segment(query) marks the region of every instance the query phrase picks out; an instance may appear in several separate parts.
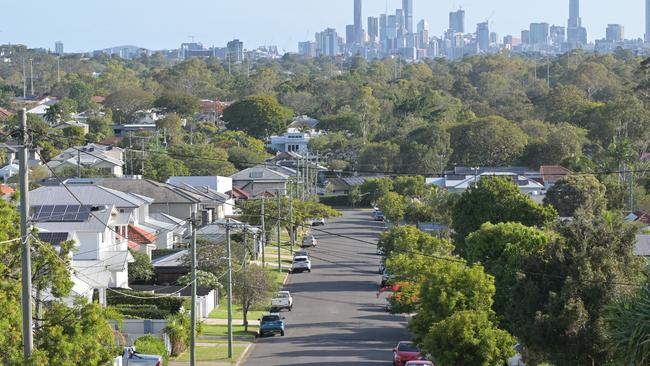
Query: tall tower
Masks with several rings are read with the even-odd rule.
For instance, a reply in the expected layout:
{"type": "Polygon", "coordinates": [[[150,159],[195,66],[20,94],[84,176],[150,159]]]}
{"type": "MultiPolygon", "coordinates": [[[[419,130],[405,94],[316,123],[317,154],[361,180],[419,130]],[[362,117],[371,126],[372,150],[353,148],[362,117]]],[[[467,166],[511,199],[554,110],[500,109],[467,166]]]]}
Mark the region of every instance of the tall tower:
{"type": "Polygon", "coordinates": [[[579,0],[570,0],[569,8],[569,20],[568,25],[571,29],[571,27],[578,28],[582,26],[581,24],[580,11],[580,4],[579,0]]]}
{"type": "Polygon", "coordinates": [[[402,3],[402,8],[404,12],[405,23],[405,27],[408,34],[412,34],[414,33],[413,22],[413,0],[403,0],[402,3]]]}
{"type": "Polygon", "coordinates": [[[645,40],[646,42],[650,42],[650,0],[646,0],[646,4],[645,23],[645,30],[646,28],[645,35],[645,40]]]}
{"type": "Polygon", "coordinates": [[[454,12],[450,12],[449,19],[449,29],[454,33],[465,33],[465,11],[461,9],[457,10],[459,11],[454,12]]]}
{"type": "Polygon", "coordinates": [[[358,43],[363,43],[363,38],[364,38],[363,34],[362,11],[362,0],[354,0],[354,27],[356,39],[354,40],[358,43]]]}
{"type": "Polygon", "coordinates": [[[580,4],[579,0],[570,0],[569,5],[569,17],[567,31],[567,40],[572,48],[580,47],[583,45],[587,44],[587,33],[586,29],[582,25],[580,14],[580,4]]]}

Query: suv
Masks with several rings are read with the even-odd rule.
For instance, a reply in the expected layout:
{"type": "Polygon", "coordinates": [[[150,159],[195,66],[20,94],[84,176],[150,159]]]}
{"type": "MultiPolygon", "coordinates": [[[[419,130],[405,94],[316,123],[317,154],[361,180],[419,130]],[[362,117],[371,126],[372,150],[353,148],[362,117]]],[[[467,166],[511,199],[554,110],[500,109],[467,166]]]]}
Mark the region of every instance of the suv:
{"type": "Polygon", "coordinates": [[[291,269],[292,274],[293,273],[302,272],[304,271],[311,272],[311,262],[308,256],[297,256],[295,257],[294,257],[291,269]]]}
{"type": "Polygon", "coordinates": [[[310,236],[305,236],[302,242],[302,248],[311,247],[316,247],[317,243],[316,238],[312,235],[308,235],[310,236]]]}
{"type": "Polygon", "coordinates": [[[302,256],[309,257],[309,252],[307,250],[303,249],[294,252],[294,258],[302,256]]]}
{"type": "Polygon", "coordinates": [[[265,315],[260,319],[259,336],[263,337],[270,334],[279,334],[284,337],[285,333],[285,329],[284,318],[277,313],[270,313],[265,315]]]}
{"type": "Polygon", "coordinates": [[[293,299],[289,291],[279,291],[272,299],[271,304],[271,308],[275,311],[279,312],[282,309],[287,309],[291,312],[293,304],[293,299]]]}
{"type": "Polygon", "coordinates": [[[320,218],[318,219],[314,219],[310,220],[311,224],[311,226],[324,226],[325,224],[325,220],[324,218],[320,218]]]}

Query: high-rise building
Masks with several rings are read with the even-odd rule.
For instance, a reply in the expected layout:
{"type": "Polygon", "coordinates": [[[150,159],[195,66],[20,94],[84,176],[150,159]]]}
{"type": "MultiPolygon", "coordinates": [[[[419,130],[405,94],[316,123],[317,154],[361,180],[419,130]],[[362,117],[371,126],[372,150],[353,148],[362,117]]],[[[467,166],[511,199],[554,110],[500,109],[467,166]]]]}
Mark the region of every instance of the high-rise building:
{"type": "Polygon", "coordinates": [[[368,17],[368,34],[369,40],[371,43],[375,43],[378,41],[379,37],[379,18],[375,17],[368,17]]]}
{"type": "Polygon", "coordinates": [[[405,26],[406,31],[409,35],[414,33],[413,20],[413,0],[402,0],[402,8],[404,12],[405,26]]]}
{"type": "Polygon", "coordinates": [[[55,54],[62,56],[64,53],[64,46],[62,42],[61,41],[57,41],[56,43],[55,41],[55,54]]]}
{"type": "Polygon", "coordinates": [[[483,52],[484,53],[489,51],[490,45],[490,37],[489,26],[488,22],[477,23],[476,37],[477,37],[478,48],[479,52],[483,52]]]}
{"type": "Polygon", "coordinates": [[[364,42],[364,34],[362,20],[362,0],[354,0],[354,27],[356,36],[355,41],[360,44],[364,42]]]}
{"type": "Polygon", "coordinates": [[[646,42],[650,42],[650,0],[646,0],[645,19],[645,40],[646,42]]]}
{"type": "Polygon", "coordinates": [[[623,41],[624,37],[624,28],[622,25],[618,24],[608,24],[606,31],[606,40],[612,42],[619,42],[623,41]]]}
{"type": "Polygon", "coordinates": [[[498,45],[498,38],[499,38],[497,33],[495,32],[490,32],[490,44],[495,46],[498,45]]]}
{"type": "Polygon", "coordinates": [[[305,42],[299,42],[298,48],[299,52],[299,54],[306,58],[311,58],[316,56],[316,43],[314,42],[307,41],[305,42]]]}
{"type": "Polygon", "coordinates": [[[530,30],[522,30],[521,33],[521,40],[522,44],[526,45],[531,44],[531,34],[530,30]]]}
{"type": "Polygon", "coordinates": [[[426,20],[422,20],[418,23],[417,28],[417,36],[419,45],[417,46],[421,49],[425,49],[428,47],[429,43],[429,24],[426,20]]]}
{"type": "Polygon", "coordinates": [[[549,23],[530,23],[530,39],[529,43],[533,45],[545,45],[549,44],[549,23]]]}
{"type": "Polygon", "coordinates": [[[227,43],[227,56],[230,62],[244,62],[244,46],[242,41],[236,39],[227,43]]]}
{"type": "Polygon", "coordinates": [[[349,48],[357,42],[357,36],[356,29],[354,25],[347,25],[346,28],[346,36],[345,43],[349,48]]]}
{"type": "Polygon", "coordinates": [[[454,12],[450,12],[449,17],[449,28],[452,32],[450,33],[465,33],[465,11],[461,9],[457,10],[459,11],[454,12]]]}
{"type": "Polygon", "coordinates": [[[406,33],[405,21],[405,17],[404,10],[402,9],[396,9],[395,15],[396,17],[396,24],[397,36],[399,37],[403,37],[406,33]]]}
{"type": "Polygon", "coordinates": [[[556,26],[554,25],[550,27],[550,37],[551,43],[555,46],[562,46],[566,41],[566,28],[562,26],[556,26]]]}
{"type": "Polygon", "coordinates": [[[587,33],[586,29],[582,25],[580,14],[580,4],[579,0],[570,0],[569,8],[569,17],[567,31],[567,41],[572,48],[580,47],[587,44],[587,33]]]}
{"type": "Polygon", "coordinates": [[[386,14],[381,14],[379,20],[379,38],[381,43],[385,42],[384,41],[387,37],[387,26],[388,22],[386,14]]]}
{"type": "Polygon", "coordinates": [[[316,54],[330,57],[334,57],[340,54],[340,40],[336,30],[331,28],[327,28],[322,32],[316,33],[316,54]]]}

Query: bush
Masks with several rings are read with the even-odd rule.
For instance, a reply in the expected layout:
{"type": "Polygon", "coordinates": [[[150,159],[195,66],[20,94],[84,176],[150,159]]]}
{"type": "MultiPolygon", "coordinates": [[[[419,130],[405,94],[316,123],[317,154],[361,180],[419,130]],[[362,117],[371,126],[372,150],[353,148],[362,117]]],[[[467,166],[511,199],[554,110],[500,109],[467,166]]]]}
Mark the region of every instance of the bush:
{"type": "Polygon", "coordinates": [[[107,293],[107,302],[109,306],[138,305],[150,305],[154,306],[159,310],[163,310],[173,314],[179,312],[183,306],[184,302],[184,299],[180,297],[158,297],[161,295],[156,295],[130,290],[121,289],[120,292],[127,295],[137,296],[138,298],[127,296],[113,292],[112,291],[107,293]]]}
{"type": "Polygon", "coordinates": [[[145,335],[135,340],[134,345],[137,352],[145,354],[160,355],[164,358],[163,365],[167,365],[168,359],[168,353],[163,340],[162,339],[152,335],[145,335]]]}
{"type": "Polygon", "coordinates": [[[121,304],[110,307],[118,312],[128,319],[164,319],[171,314],[168,310],[160,309],[153,305],[135,305],[121,304]]]}
{"type": "Polygon", "coordinates": [[[325,205],[327,205],[333,207],[350,207],[351,205],[349,196],[345,195],[346,196],[320,196],[319,198],[319,202],[325,205]]]}

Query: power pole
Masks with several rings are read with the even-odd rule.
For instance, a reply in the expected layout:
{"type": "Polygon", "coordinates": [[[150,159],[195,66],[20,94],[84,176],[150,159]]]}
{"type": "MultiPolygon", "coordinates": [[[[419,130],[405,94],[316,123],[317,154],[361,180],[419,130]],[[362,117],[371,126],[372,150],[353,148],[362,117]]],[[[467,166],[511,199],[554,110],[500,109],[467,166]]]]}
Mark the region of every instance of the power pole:
{"type": "Polygon", "coordinates": [[[26,79],[26,69],[24,57],[22,61],[23,71],[23,98],[26,99],[26,92],[27,88],[26,79]]]}
{"type": "Polygon", "coordinates": [[[77,177],[80,178],[81,178],[81,164],[80,153],[80,149],[78,149],[77,152],[77,177]]]}
{"type": "Polygon", "coordinates": [[[59,84],[61,80],[60,75],[60,54],[57,58],[57,81],[59,84]]]}
{"type": "Polygon", "coordinates": [[[141,175],[144,175],[145,167],[146,154],[145,147],[145,140],[143,137],[141,141],[142,153],[141,172],[140,171],[141,175]]]}
{"type": "Polygon", "coordinates": [[[265,197],[266,196],[262,195],[261,215],[262,237],[262,267],[265,268],[265,252],[266,238],[265,217],[265,197]]]}
{"type": "Polygon", "coordinates": [[[277,248],[278,254],[277,252],[278,264],[278,270],[281,274],[282,270],[281,265],[281,239],[280,235],[281,229],[281,200],[280,189],[278,189],[277,192],[277,204],[278,208],[277,227],[277,248]]]}
{"type": "Polygon", "coordinates": [[[29,222],[29,209],[30,209],[28,197],[29,192],[28,185],[29,180],[28,158],[28,149],[27,120],[26,109],[23,107],[21,122],[21,146],[19,158],[20,180],[20,216],[21,220],[20,227],[22,246],[22,308],[23,352],[25,363],[31,357],[33,349],[33,336],[32,309],[31,254],[30,241],[28,235],[30,231],[29,222]]]}
{"type": "Polygon", "coordinates": [[[306,198],[309,198],[310,192],[310,155],[308,151],[306,154],[305,175],[305,184],[306,198]]]}
{"type": "Polygon", "coordinates": [[[191,276],[192,280],[191,291],[191,326],[190,349],[190,366],[196,366],[196,331],[197,317],[196,311],[197,303],[196,305],[197,295],[197,277],[196,273],[197,261],[197,255],[196,251],[197,241],[197,220],[198,216],[196,212],[194,212],[191,222],[192,232],[191,255],[191,276]]]}
{"type": "Polygon", "coordinates": [[[294,233],[293,212],[293,196],[292,198],[293,193],[292,184],[293,184],[292,180],[289,180],[289,217],[290,239],[290,249],[292,256],[295,243],[294,233]]]}
{"type": "Polygon", "coordinates": [[[231,222],[229,218],[226,221],[227,255],[228,259],[227,293],[227,304],[228,326],[228,357],[230,360],[233,356],[233,340],[232,317],[232,269],[231,246],[231,222]]]}
{"type": "Polygon", "coordinates": [[[245,223],[244,226],[242,230],[244,243],[244,256],[242,265],[245,269],[246,265],[246,257],[248,250],[247,235],[248,229],[245,223]]]}
{"type": "Polygon", "coordinates": [[[31,95],[34,95],[34,91],[33,68],[33,59],[28,60],[30,61],[30,91],[31,95]]]}

